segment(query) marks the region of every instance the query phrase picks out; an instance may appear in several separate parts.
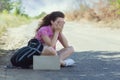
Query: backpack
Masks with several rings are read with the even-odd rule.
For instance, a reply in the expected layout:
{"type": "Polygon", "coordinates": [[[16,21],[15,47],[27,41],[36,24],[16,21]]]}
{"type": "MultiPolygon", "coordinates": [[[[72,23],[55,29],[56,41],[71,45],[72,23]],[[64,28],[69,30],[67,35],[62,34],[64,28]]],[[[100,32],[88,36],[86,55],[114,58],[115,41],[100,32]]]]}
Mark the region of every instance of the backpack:
{"type": "Polygon", "coordinates": [[[14,53],[10,60],[13,66],[18,67],[25,68],[29,68],[33,63],[33,56],[36,55],[41,55],[42,49],[43,51],[43,46],[41,42],[39,40],[35,39],[31,39],[28,43],[28,45],[21,48],[14,52],[14,53]]]}

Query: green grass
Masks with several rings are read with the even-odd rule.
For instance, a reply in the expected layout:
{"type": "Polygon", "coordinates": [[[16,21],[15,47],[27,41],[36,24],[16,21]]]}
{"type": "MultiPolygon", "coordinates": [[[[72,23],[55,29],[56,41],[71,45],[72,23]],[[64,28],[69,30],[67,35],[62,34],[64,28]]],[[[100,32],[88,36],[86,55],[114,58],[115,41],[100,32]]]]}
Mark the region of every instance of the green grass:
{"type": "Polygon", "coordinates": [[[31,22],[31,19],[27,18],[23,16],[18,16],[20,15],[16,16],[11,14],[0,14],[0,37],[6,30],[6,28],[13,27],[20,27],[18,26],[23,25],[31,22]]]}

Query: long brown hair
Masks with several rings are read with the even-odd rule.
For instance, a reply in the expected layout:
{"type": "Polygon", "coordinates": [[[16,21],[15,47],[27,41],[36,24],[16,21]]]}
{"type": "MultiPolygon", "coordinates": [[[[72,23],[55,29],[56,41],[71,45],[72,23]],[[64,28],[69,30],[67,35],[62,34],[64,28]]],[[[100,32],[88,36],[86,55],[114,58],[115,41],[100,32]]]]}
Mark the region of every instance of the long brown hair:
{"type": "Polygon", "coordinates": [[[60,17],[64,18],[65,17],[64,13],[63,13],[59,11],[55,11],[45,16],[42,20],[42,22],[37,26],[40,26],[36,29],[36,33],[41,27],[51,25],[51,21],[55,21],[58,17],[60,17]]]}

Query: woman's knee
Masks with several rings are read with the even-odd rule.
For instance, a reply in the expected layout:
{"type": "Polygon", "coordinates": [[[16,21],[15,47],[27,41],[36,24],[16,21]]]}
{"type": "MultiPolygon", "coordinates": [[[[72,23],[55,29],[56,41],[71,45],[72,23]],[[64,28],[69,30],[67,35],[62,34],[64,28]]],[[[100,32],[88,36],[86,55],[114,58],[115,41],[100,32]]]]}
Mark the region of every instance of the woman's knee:
{"type": "Polygon", "coordinates": [[[55,55],[57,54],[55,49],[51,47],[48,47],[48,52],[49,54],[54,56],[55,55]]]}
{"type": "Polygon", "coordinates": [[[74,48],[71,46],[68,47],[69,51],[73,53],[74,52],[74,48]]]}
{"type": "Polygon", "coordinates": [[[51,47],[45,46],[42,52],[42,55],[54,55],[52,56],[56,55],[56,53],[55,49],[54,49],[51,47]]]}

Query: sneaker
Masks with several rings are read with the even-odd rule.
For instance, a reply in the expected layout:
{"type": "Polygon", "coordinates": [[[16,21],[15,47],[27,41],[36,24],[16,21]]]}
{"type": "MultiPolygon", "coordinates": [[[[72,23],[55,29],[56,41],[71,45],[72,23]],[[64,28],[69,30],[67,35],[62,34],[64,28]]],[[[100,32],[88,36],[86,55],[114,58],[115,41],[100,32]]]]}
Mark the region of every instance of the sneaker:
{"type": "Polygon", "coordinates": [[[71,66],[72,66],[76,63],[75,62],[73,59],[67,59],[63,61],[65,62],[65,65],[66,67],[71,66]]]}

